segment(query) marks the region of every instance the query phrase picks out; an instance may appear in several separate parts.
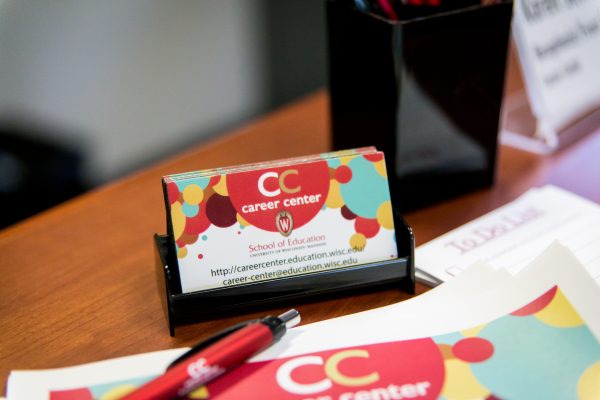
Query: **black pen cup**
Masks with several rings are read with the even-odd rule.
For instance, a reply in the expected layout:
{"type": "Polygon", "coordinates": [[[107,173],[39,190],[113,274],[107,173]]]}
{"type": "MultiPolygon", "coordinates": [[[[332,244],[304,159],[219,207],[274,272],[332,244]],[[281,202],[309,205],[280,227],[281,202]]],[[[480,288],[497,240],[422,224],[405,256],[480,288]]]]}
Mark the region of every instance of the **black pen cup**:
{"type": "Polygon", "coordinates": [[[401,8],[397,10],[397,20],[391,20],[375,13],[357,9],[353,1],[330,0],[326,1],[329,48],[329,82],[334,149],[353,148],[371,144],[385,151],[389,178],[395,208],[406,211],[493,184],[498,136],[513,1],[500,1],[490,5],[456,3],[456,8],[443,7],[401,8]]]}

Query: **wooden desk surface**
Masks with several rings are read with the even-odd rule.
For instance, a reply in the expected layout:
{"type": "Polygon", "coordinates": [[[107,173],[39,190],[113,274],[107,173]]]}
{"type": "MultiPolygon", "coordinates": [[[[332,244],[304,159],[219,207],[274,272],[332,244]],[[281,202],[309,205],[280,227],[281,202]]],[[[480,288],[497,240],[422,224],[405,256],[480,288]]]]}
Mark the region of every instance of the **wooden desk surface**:
{"type": "MultiPolygon", "coordinates": [[[[165,174],[321,152],[329,149],[327,96],[320,92],[243,127],[222,138],[204,144],[126,178],[100,188],[35,217],[0,232],[0,267],[3,275],[0,302],[0,393],[4,393],[9,370],[61,367],[121,356],[189,345],[231,324],[260,314],[242,316],[179,327],[175,339],[169,336],[154,276],[152,234],[165,232],[165,218],[160,179],[165,174]]],[[[542,157],[502,146],[500,152],[497,181],[494,186],[420,211],[407,214],[406,219],[414,229],[417,244],[421,244],[511,200],[533,186],[553,183],[600,203],[600,131],[552,156],[542,157]]],[[[297,304],[305,322],[313,322],[392,303],[408,298],[407,294],[392,289],[379,292],[297,304]]],[[[418,285],[417,294],[427,289],[418,285]]]]}

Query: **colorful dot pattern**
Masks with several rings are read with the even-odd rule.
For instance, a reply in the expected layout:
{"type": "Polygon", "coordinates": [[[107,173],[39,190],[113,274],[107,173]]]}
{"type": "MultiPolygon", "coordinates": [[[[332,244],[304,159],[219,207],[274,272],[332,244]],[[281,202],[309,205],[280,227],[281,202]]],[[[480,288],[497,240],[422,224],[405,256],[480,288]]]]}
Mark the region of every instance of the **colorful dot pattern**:
{"type": "MultiPolygon", "coordinates": [[[[329,168],[330,187],[323,209],[339,209],[343,218],[354,221],[354,233],[348,239],[349,246],[356,249],[364,249],[370,239],[376,236],[382,229],[393,230],[394,226],[392,209],[383,153],[356,154],[338,158],[324,158],[329,168]]],[[[188,254],[186,246],[197,242],[199,235],[206,242],[206,232],[209,227],[228,228],[236,224],[240,227],[236,234],[242,234],[242,230],[250,225],[237,211],[230,200],[227,187],[227,174],[208,177],[198,177],[175,181],[167,180],[167,195],[170,207],[170,219],[178,258],[185,258],[188,254]]]]}
{"type": "Polygon", "coordinates": [[[600,344],[560,290],[556,286],[534,301],[509,315],[472,329],[435,338],[444,357],[447,378],[442,393],[442,399],[453,400],[474,398],[487,399],[600,399],[600,344]]]}
{"type": "MultiPolygon", "coordinates": [[[[438,378],[431,376],[430,380],[442,379],[436,392],[427,397],[448,400],[481,399],[489,400],[510,399],[576,399],[587,400],[600,399],[600,344],[581,320],[563,293],[557,288],[553,288],[535,301],[511,314],[470,329],[430,338],[384,343],[379,345],[405,347],[413,344],[414,359],[379,358],[379,362],[404,364],[414,362],[427,370],[442,370],[438,378]],[[423,347],[424,342],[432,345],[423,347]]],[[[91,387],[52,392],[49,400],[115,400],[154,377],[146,377],[133,380],[108,383],[91,387]]],[[[267,373],[268,365],[259,363],[245,364],[238,368],[238,374],[251,373],[254,381],[274,378],[259,375],[267,373]]],[[[188,395],[190,399],[210,398],[211,384],[188,395]]],[[[378,367],[374,361],[364,359],[366,371],[372,371],[378,367]]],[[[253,394],[245,392],[249,398],[260,398],[259,392],[253,394]]],[[[298,398],[292,395],[283,398],[298,398]]],[[[402,375],[396,378],[402,382],[402,375]]]]}
{"type": "Polygon", "coordinates": [[[368,239],[375,237],[381,229],[394,230],[393,215],[384,157],[382,153],[369,154],[343,157],[339,159],[328,159],[331,180],[329,193],[325,203],[327,207],[339,209],[343,218],[354,221],[354,228],[355,232],[349,239],[350,246],[358,250],[363,249],[367,246],[368,239]]]}

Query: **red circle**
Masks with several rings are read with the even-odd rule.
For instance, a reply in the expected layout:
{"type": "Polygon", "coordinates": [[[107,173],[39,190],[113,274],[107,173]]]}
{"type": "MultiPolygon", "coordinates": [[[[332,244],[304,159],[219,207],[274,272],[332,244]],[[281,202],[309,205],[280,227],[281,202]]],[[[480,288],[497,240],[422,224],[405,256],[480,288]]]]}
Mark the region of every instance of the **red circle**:
{"type": "Polygon", "coordinates": [[[335,169],[334,175],[336,180],[340,183],[344,184],[349,182],[352,178],[352,171],[349,167],[345,165],[341,165],[335,169]]]}
{"type": "Polygon", "coordinates": [[[490,358],[494,352],[494,347],[492,343],[485,339],[477,337],[472,337],[463,339],[454,344],[452,348],[452,352],[455,357],[466,362],[481,362],[490,358]]]}
{"type": "Polygon", "coordinates": [[[185,225],[184,232],[190,235],[198,236],[198,235],[206,230],[211,224],[206,215],[206,204],[201,202],[198,214],[196,216],[186,219],[186,223],[185,225]]]}
{"type": "Polygon", "coordinates": [[[364,155],[364,158],[371,162],[377,162],[383,159],[383,153],[381,153],[377,152],[379,153],[368,154],[364,155]]]}
{"type": "Polygon", "coordinates": [[[537,313],[543,309],[551,302],[555,295],[557,290],[557,286],[556,285],[544,294],[523,307],[511,313],[511,315],[516,316],[526,316],[537,313]]]}
{"type": "Polygon", "coordinates": [[[380,226],[376,219],[369,219],[360,217],[356,217],[355,222],[355,229],[357,233],[361,233],[367,238],[371,238],[375,236],[379,232],[380,226]]]}
{"type": "Polygon", "coordinates": [[[198,258],[199,260],[203,259],[203,254],[198,254],[198,258]]]}
{"type": "MultiPolygon", "coordinates": [[[[239,212],[240,216],[252,226],[265,231],[278,232],[276,223],[277,215],[287,207],[283,204],[290,200],[290,214],[293,214],[293,226],[295,230],[312,220],[321,211],[327,197],[331,181],[328,163],[324,160],[315,161],[291,166],[280,166],[236,173],[227,174],[227,184],[230,201],[234,208],[233,223],[236,217],[235,211],[239,212]],[[257,206],[260,203],[268,204],[269,201],[272,208],[263,209],[257,206]],[[260,188],[257,182],[261,182],[260,188]]],[[[211,201],[207,200],[209,207],[207,214],[214,223],[210,210],[211,201]]]]}
{"type": "Polygon", "coordinates": [[[179,190],[177,186],[174,182],[168,182],[167,185],[167,196],[170,204],[174,203],[178,200],[179,196],[179,190]]]}
{"type": "Polygon", "coordinates": [[[209,186],[213,186],[217,184],[220,181],[221,177],[220,175],[215,175],[211,177],[209,181],[209,186]]]}

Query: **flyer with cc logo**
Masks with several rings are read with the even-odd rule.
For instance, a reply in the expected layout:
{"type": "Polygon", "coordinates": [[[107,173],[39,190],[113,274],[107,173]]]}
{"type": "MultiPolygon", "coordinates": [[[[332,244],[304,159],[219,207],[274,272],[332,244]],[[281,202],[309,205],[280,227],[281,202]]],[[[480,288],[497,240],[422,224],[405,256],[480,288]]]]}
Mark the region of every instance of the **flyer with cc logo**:
{"type": "MultiPolygon", "coordinates": [[[[475,265],[456,278],[412,299],[380,308],[293,328],[277,343],[242,365],[189,394],[188,399],[398,400],[403,399],[434,399],[453,400],[476,399],[572,399],[595,400],[600,398],[600,316],[596,310],[600,299],[600,288],[568,249],[555,243],[515,276],[483,264],[475,265]]],[[[170,363],[188,349],[173,349],[58,369],[29,371],[12,371],[8,381],[8,400],[25,400],[43,398],[53,400],[116,400],[163,373],[170,363]]]]}
{"type": "Polygon", "coordinates": [[[370,147],[305,157],[167,176],[162,179],[168,211],[168,228],[177,256],[182,293],[233,286],[348,267],[371,262],[397,258],[394,224],[384,156],[382,152],[370,147]]]}

